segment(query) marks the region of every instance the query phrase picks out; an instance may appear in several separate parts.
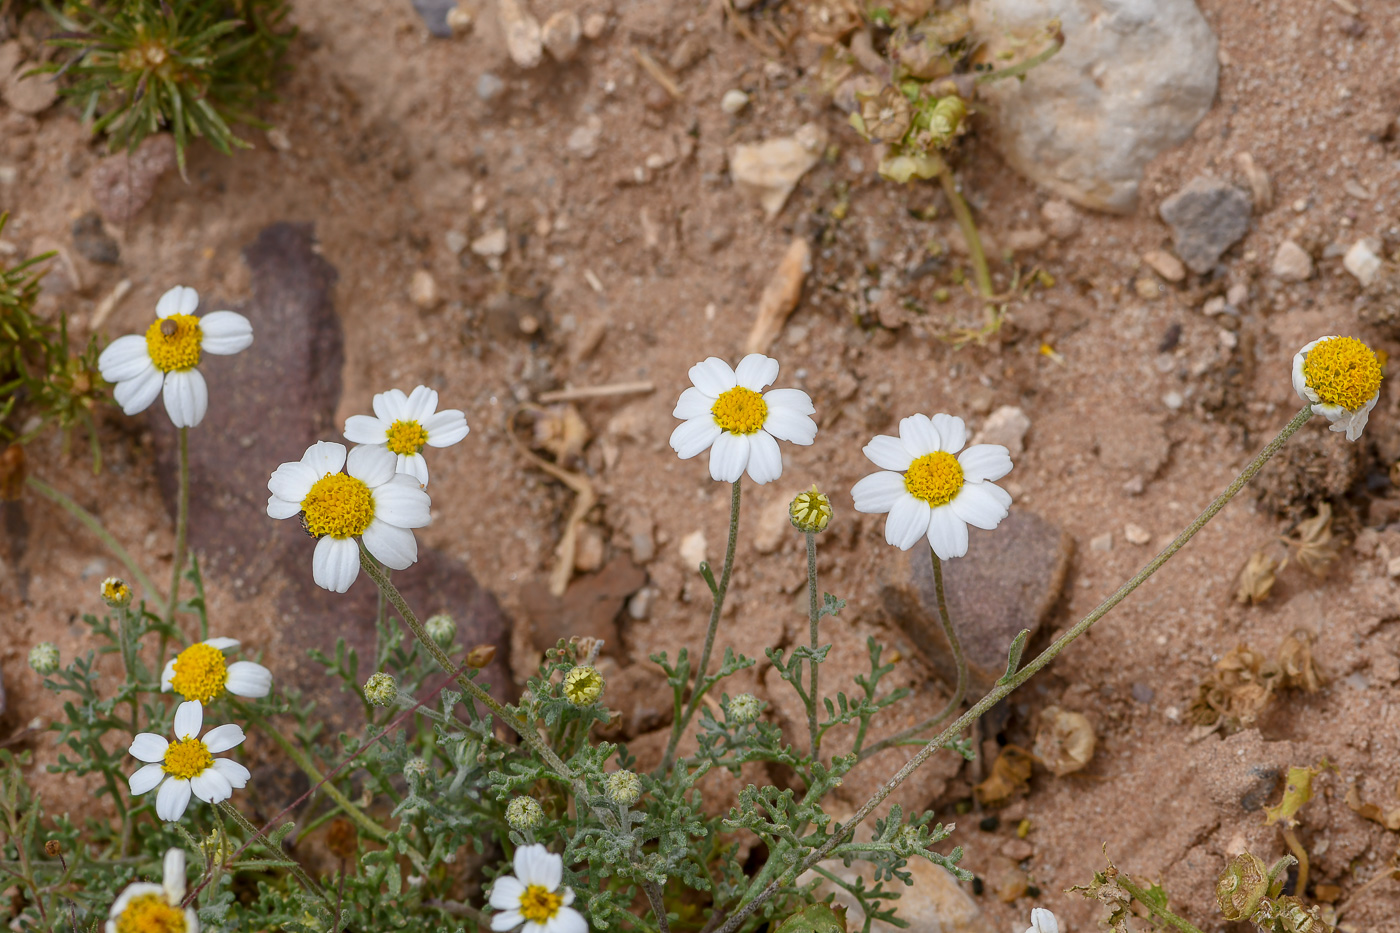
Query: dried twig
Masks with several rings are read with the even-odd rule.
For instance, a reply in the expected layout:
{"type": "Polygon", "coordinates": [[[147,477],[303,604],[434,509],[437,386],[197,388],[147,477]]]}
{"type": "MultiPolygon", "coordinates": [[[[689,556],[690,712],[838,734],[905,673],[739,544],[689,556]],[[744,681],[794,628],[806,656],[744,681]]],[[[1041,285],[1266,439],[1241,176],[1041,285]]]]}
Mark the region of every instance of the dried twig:
{"type": "Polygon", "coordinates": [[[599,386],[569,388],[542,393],[539,397],[540,402],[546,404],[577,401],[597,398],[612,397],[624,395],[649,393],[655,390],[654,382],[640,381],[599,386]]]}

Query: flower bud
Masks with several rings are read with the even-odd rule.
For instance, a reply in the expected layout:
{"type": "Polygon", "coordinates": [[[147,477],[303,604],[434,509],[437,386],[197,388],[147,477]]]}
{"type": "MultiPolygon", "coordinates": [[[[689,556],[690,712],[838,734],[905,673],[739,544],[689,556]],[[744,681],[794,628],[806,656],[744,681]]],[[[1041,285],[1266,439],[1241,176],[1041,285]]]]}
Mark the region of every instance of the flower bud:
{"type": "Polygon", "coordinates": [[[403,772],[406,778],[411,782],[418,782],[424,780],[429,775],[429,766],[425,759],[421,757],[414,757],[405,762],[403,768],[403,772]]]}
{"type": "Polygon", "coordinates": [[[1246,851],[1231,858],[1218,880],[1216,893],[1218,905],[1225,919],[1231,921],[1244,920],[1253,914],[1266,895],[1270,884],[1267,867],[1259,858],[1246,851]]]}
{"type": "Polygon", "coordinates": [[[506,808],[506,821],[511,828],[521,832],[538,828],[544,823],[544,811],[540,804],[533,798],[526,796],[514,798],[506,808]]]}
{"type": "Polygon", "coordinates": [[[563,681],[563,694],[570,703],[580,707],[589,705],[597,701],[602,695],[605,684],[604,677],[592,666],[578,666],[569,671],[563,681]]]}
{"type": "Polygon", "coordinates": [[[59,669],[60,661],[60,656],[57,646],[50,642],[42,642],[32,647],[28,657],[28,663],[33,670],[42,675],[52,674],[59,669]]]}
{"type": "Polygon", "coordinates": [[[640,797],[643,789],[641,779],[633,772],[626,770],[619,770],[608,775],[605,781],[605,794],[610,801],[625,806],[632,806],[640,797]]]}
{"type": "Polygon", "coordinates": [[[730,721],[739,724],[749,724],[755,722],[761,714],[763,704],[757,697],[750,693],[744,693],[736,696],[729,701],[728,710],[728,717],[730,721]]]}
{"type": "Polygon", "coordinates": [[[395,679],[389,674],[382,672],[377,672],[369,677],[363,687],[366,700],[375,706],[388,707],[393,703],[397,695],[397,685],[395,679]]]}
{"type": "Polygon", "coordinates": [[[106,605],[114,609],[120,609],[129,606],[132,600],[132,594],[128,585],[120,579],[115,577],[109,577],[102,581],[100,588],[100,596],[106,605]]]}
{"type": "Polygon", "coordinates": [[[45,851],[48,856],[52,858],[60,857],[62,851],[62,846],[58,839],[48,839],[45,844],[45,851]]]}
{"type": "Polygon", "coordinates": [[[466,661],[468,668],[479,669],[488,666],[494,658],[496,653],[496,646],[491,644],[479,644],[468,653],[466,661]]]}
{"type": "Polygon", "coordinates": [[[820,533],[827,528],[833,514],[829,498],[820,492],[814,483],[811,489],[798,494],[793,500],[789,508],[790,520],[795,528],[805,533],[820,533]]]}
{"type": "Polygon", "coordinates": [[[440,613],[430,617],[425,621],[424,626],[430,638],[441,647],[447,648],[452,644],[457,630],[455,620],[449,615],[445,613],[440,613]]]}

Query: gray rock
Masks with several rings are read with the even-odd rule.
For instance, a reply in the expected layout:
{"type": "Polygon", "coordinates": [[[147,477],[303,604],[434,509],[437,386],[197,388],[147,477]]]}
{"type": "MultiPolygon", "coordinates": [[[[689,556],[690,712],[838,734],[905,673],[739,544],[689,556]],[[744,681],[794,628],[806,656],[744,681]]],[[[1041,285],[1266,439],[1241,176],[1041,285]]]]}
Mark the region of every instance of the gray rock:
{"type": "Polygon", "coordinates": [[[979,33],[993,37],[1039,33],[1051,19],[1060,19],[1066,44],[1053,58],[1033,70],[1023,81],[1005,80],[980,87],[995,138],[1005,159],[1029,179],[1082,206],[1121,214],[1134,210],[1144,166],[1163,151],[1187,139],[1214,101],[1218,79],[1217,40],[1193,0],[972,0],[971,11],[979,33]]]}
{"type": "Polygon", "coordinates": [[[1163,201],[1159,213],[1171,228],[1177,254],[1193,272],[1204,274],[1213,268],[1225,251],[1241,239],[1248,232],[1253,202],[1249,194],[1234,186],[1214,178],[1199,175],[1179,191],[1163,201]]]}
{"type": "Polygon", "coordinates": [[[448,22],[448,16],[457,6],[456,0],[412,0],[412,5],[423,21],[430,34],[436,37],[449,38],[454,34],[448,22]]]}
{"type": "MultiPolygon", "coordinates": [[[[1073,540],[1069,534],[1028,510],[1014,508],[994,534],[976,535],[966,557],[944,563],[945,590],[950,617],[961,641],[969,667],[970,690],[987,691],[1004,672],[1011,640],[1023,629],[1029,629],[1031,641],[1060,596],[1073,552],[1073,540]]],[[[951,684],[956,682],[955,667],[939,622],[930,557],[926,548],[916,546],[910,553],[907,568],[881,580],[880,595],[886,609],[942,679],[951,684]]]]}
{"type": "Polygon", "coordinates": [[[176,165],[176,146],[172,136],[163,133],[149,136],[131,153],[122,152],[105,158],[98,163],[92,174],[92,192],[98,209],[104,220],[117,226],[125,226],[150,200],[160,177],[176,165]]]}
{"type": "Polygon", "coordinates": [[[554,597],[544,585],[526,588],[522,595],[522,608],[529,621],[533,645],[540,651],[553,647],[561,638],[590,637],[604,640],[604,654],[621,655],[617,621],[628,599],[646,584],[647,573],[624,554],[614,558],[597,573],[575,576],[562,597],[554,597]]]}
{"type": "Polygon", "coordinates": [[[565,10],[556,13],[547,19],[542,27],[541,34],[542,43],[553,59],[561,63],[567,63],[575,57],[579,48],[581,36],[581,26],[577,14],[570,10],[565,10]]]}
{"type": "Polygon", "coordinates": [[[86,259],[95,263],[111,265],[118,264],[120,257],[120,248],[117,242],[106,233],[100,215],[95,212],[88,212],[73,222],[71,229],[75,250],[86,259]]]}

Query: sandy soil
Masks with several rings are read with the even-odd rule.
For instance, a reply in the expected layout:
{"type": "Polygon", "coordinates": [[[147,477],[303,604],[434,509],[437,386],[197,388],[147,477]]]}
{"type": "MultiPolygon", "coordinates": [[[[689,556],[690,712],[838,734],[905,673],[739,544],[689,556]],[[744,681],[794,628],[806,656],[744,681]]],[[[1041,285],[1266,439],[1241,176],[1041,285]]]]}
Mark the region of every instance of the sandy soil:
{"type": "MultiPolygon", "coordinates": [[[[1134,216],[1083,215],[1083,231],[1020,260],[1045,266],[1057,284],[1010,308],[1010,325],[986,344],[955,349],[935,337],[951,320],[975,324],[978,305],[960,291],[943,307],[927,300],[948,270],[913,281],[904,274],[930,240],[949,241],[953,223],[932,186],[901,190],[872,176],[870,154],[812,82],[813,49],[801,40],[773,62],[727,28],[716,4],[649,1],[578,7],[608,14],[608,31],[570,66],[515,70],[488,14],[466,38],[431,40],[409,5],[299,0],[295,72],[267,116],[292,142],[280,152],[255,133],[256,150],[228,159],[194,146],[188,184],[167,176],[151,205],[123,231],[120,269],[78,263],[83,288],[44,299],[80,325],[121,277],[135,286],[103,328],[109,337],[143,328],[158,295],[176,281],[235,301],[248,293],[239,251],[270,221],[311,221],[341,278],[336,295],[348,346],[341,417],[365,410],[374,391],[430,383],[473,424],[469,441],[432,461],[435,522],[422,538],[466,562],[515,616],[549,570],[572,496],[519,457],[506,432],[512,408],[552,388],[650,380],[653,394],[579,404],[594,438],[582,458],[603,502],[591,518],[609,553],[630,553],[636,534],[654,538],[649,618],[622,617],[626,661],[701,640],[707,607],[677,548],[695,530],[720,557],[729,497],[698,462],[678,462],[666,444],[688,365],[709,354],[737,358],[761,290],[794,233],[821,236],[802,302],[771,352],[784,364],[780,382],[812,393],[822,429],[814,448],[786,448],[783,480],[748,497],[744,528],[759,532],[778,504],[814,480],[833,493],[838,528],[822,553],[822,586],[851,602],[829,636],[849,659],[871,634],[903,650],[902,683],[923,684],[927,669],[880,611],[875,584],[903,557],[883,543],[881,523],[853,514],[847,489],[869,470],[859,448],[911,411],[955,411],[976,427],[997,405],[1020,405],[1033,424],[1009,485],[1019,504],[1068,529],[1079,545],[1054,628],[1070,626],[1153,553],[1123,537],[1128,523],[1168,541],[1296,410],[1287,367],[1300,344],[1324,333],[1356,333],[1395,357],[1400,341],[1358,323],[1358,284],[1330,257],[1308,283],[1283,284],[1268,273],[1275,246],[1287,236],[1316,249],[1374,234],[1399,247],[1400,165],[1393,120],[1400,111],[1400,21],[1382,0],[1367,0],[1359,21],[1324,0],[1201,3],[1223,47],[1220,99],[1190,141],[1151,165],[1134,216]],[[1235,154],[1248,152],[1272,176],[1278,202],[1226,258],[1226,277],[1179,286],[1155,280],[1139,256],[1170,242],[1155,207],[1198,172],[1236,179],[1235,154]],[[722,154],[729,143],[787,133],[814,119],[828,126],[841,154],[812,170],[773,223],[728,184],[722,154]],[[683,100],[665,105],[628,48],[666,55],[686,36],[699,36],[709,53],[681,76],[683,100]],[[898,290],[934,309],[893,331],[860,317],[861,296],[889,268],[898,290]],[[511,238],[501,269],[447,247],[449,230],[474,238],[503,224],[511,238]],[[1239,319],[1202,315],[1202,302],[1239,282],[1250,290],[1239,319]],[[597,158],[581,160],[564,140],[593,115],[603,123],[597,158]],[[425,313],[408,297],[416,269],[429,270],[445,300],[425,313]],[[718,101],[733,86],[753,94],[751,109],[730,118],[718,101]],[[491,103],[475,91],[488,70],[506,85],[491,103]],[[671,165],[636,174],[651,153],[679,155],[671,165]],[[845,220],[828,218],[843,185],[850,194],[845,220]],[[1136,280],[1158,281],[1158,298],[1142,298],[1136,280]],[[909,206],[940,208],[932,222],[912,217],[909,206]],[[1369,202],[1347,193],[1348,181],[1376,192],[1369,202]],[[1111,551],[1089,544],[1112,530],[1111,551]]],[[[989,832],[956,809],[969,795],[969,772],[929,784],[940,819],[957,819],[969,866],[988,881],[981,900],[999,929],[1022,923],[1029,900],[1003,905],[993,893],[1009,875],[1030,879],[1073,930],[1090,928],[1091,905],[1063,891],[1102,865],[1101,845],[1124,870],[1162,882],[1185,915],[1213,930],[1212,887],[1224,854],[1246,844],[1265,857],[1283,854],[1282,838],[1245,799],[1266,771],[1326,758],[1337,767],[1302,820],[1317,883],[1340,885],[1343,920],[1353,930],[1400,931],[1400,894],[1392,883],[1349,898],[1397,853],[1397,836],[1352,814],[1342,800],[1350,783],[1389,810],[1400,771],[1398,590],[1381,554],[1346,548],[1331,575],[1318,581],[1289,566],[1269,602],[1246,609],[1232,600],[1238,568],[1311,508],[1279,478],[1267,506],[1244,494],[1175,561],[1016,698],[1004,740],[1027,745],[1037,711],[1052,702],[1090,715],[1099,750],[1087,770],[1063,779],[1037,770],[1029,793],[989,832]],[[1296,628],[1311,631],[1329,684],[1318,694],[1284,696],[1253,730],[1196,740],[1185,711],[1214,660],[1242,641],[1270,653],[1296,628]],[[1031,855],[1011,843],[1024,817],[1031,855]]],[[[56,639],[67,657],[80,648],[85,595],[117,565],[78,527],[31,500],[23,553],[11,549],[0,595],[0,660],[9,696],[0,738],[54,709],[23,660],[33,641],[56,639]]],[[[142,430],[114,413],[103,420],[108,467],[96,482],[51,439],[31,449],[39,476],[78,495],[164,579],[173,539],[142,430]]],[[[14,216],[5,236],[26,250],[43,237],[67,244],[69,223],[93,206],[85,172],[100,155],[71,111],[54,108],[0,146],[21,177],[0,195],[14,216]]],[[[767,555],[744,543],[723,640],[754,657],[805,629],[796,538],[767,555]]],[[[1386,388],[1336,511],[1344,540],[1399,517],[1386,470],[1396,458],[1397,397],[1386,388]]],[[[1022,181],[974,136],[960,152],[961,175],[989,235],[1037,224],[1047,195],[1022,181]]],[[[210,580],[214,616],[237,621],[251,646],[276,646],[276,618],[210,580]]],[[[77,805],[76,791],[37,776],[47,798],[77,805]]],[[[516,633],[516,670],[529,666],[532,648],[525,624],[516,633]]],[[[1346,444],[1317,428],[1300,442],[1314,447],[1346,444]]],[[[973,548],[996,548],[995,534],[974,532],[973,548]]],[[[536,3],[541,20],[563,2],[536,3]]],[[[762,668],[747,685],[768,692],[762,668]]]]}

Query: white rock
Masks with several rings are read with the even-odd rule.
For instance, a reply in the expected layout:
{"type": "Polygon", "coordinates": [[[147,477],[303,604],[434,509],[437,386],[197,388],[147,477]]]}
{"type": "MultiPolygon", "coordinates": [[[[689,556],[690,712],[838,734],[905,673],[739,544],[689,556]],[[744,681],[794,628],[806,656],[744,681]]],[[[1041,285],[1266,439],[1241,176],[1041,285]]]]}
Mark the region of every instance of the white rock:
{"type": "Polygon", "coordinates": [[[1024,453],[1024,438],[1031,425],[1030,420],[1023,410],[1014,406],[1001,406],[992,412],[972,439],[972,444],[997,444],[1007,448],[1013,460],[1024,453]]]}
{"type": "Polygon", "coordinates": [[[1075,236],[1082,227],[1082,217],[1078,210],[1063,199],[1056,198],[1048,201],[1041,207],[1041,216],[1046,222],[1049,235],[1058,240],[1066,240],[1075,236]]]}
{"type": "Polygon", "coordinates": [[[1301,282],[1311,277],[1313,270],[1313,262],[1310,255],[1298,244],[1292,240],[1285,240],[1279,246],[1272,261],[1271,270],[1275,276],[1286,281],[1301,282]]]}
{"type": "Polygon", "coordinates": [[[1033,181],[1082,206],[1123,214],[1135,209],[1143,167],[1158,154],[1188,138],[1213,104],[1218,82],[1217,40],[1193,0],[973,0],[970,10],[979,33],[990,36],[1041,34],[1047,21],[1060,20],[1066,44],[1054,57],[1032,70],[1023,81],[1009,79],[980,87],[996,141],[1008,162],[1033,181]]]}
{"type": "Polygon", "coordinates": [[[575,57],[580,46],[581,26],[578,16],[571,10],[564,10],[551,15],[543,25],[541,33],[542,43],[553,59],[561,63],[567,63],[575,57]]]}
{"type": "Polygon", "coordinates": [[[466,234],[458,230],[449,230],[444,236],[445,244],[453,256],[459,256],[469,243],[466,234]]]}
{"type": "Polygon", "coordinates": [[[1383,262],[1376,252],[1378,245],[1374,240],[1367,238],[1356,242],[1346,253],[1343,259],[1343,266],[1364,286],[1370,286],[1376,279],[1381,269],[1383,262]]]}
{"type": "Polygon", "coordinates": [[[409,292],[411,300],[422,310],[430,310],[434,308],[440,303],[441,299],[438,287],[432,275],[426,269],[417,269],[413,274],[410,285],[409,292]]]}
{"type": "Polygon", "coordinates": [[[707,550],[707,541],[703,530],[696,530],[683,537],[678,546],[678,553],[681,563],[685,569],[694,571],[706,560],[707,550]]]}
{"type": "Polygon", "coordinates": [[[768,140],[757,144],[740,144],[735,146],[729,156],[730,174],[739,187],[756,197],[770,219],[777,215],[802,176],[819,161],[826,146],[828,136],[826,130],[816,124],[810,123],[801,127],[793,136],[768,140]]]}
{"type": "Polygon", "coordinates": [[[1091,539],[1090,546],[1091,550],[1098,552],[1111,552],[1113,544],[1113,537],[1112,532],[1106,532],[1091,539]]]}
{"type": "Polygon", "coordinates": [[[770,554],[778,550],[785,538],[796,533],[791,523],[789,512],[790,500],[775,499],[760,510],[757,525],[753,539],[755,549],[761,554],[770,554]]]}
{"type": "MultiPolygon", "coordinates": [[[[976,902],[946,870],[923,859],[910,859],[903,869],[911,874],[912,886],[900,886],[901,898],[894,903],[898,908],[898,917],[905,921],[908,929],[925,933],[997,933],[998,928],[982,911],[976,902]]],[[[848,908],[847,920],[851,929],[860,930],[865,918],[854,897],[844,888],[837,887],[829,882],[823,882],[818,890],[823,894],[835,894],[835,903],[848,908]]],[[[860,866],[844,867],[839,863],[828,862],[823,867],[844,881],[853,884],[860,875],[860,866]]],[[[871,921],[871,933],[896,933],[900,928],[882,921],[871,921]]],[[[814,872],[803,876],[800,881],[822,881],[814,872]]]]}
{"type": "Polygon", "coordinates": [[[1186,274],[1185,266],[1178,258],[1165,250],[1155,249],[1145,253],[1142,258],[1144,263],[1154,270],[1164,279],[1170,282],[1178,283],[1184,281],[1186,274]]]}
{"type": "Polygon", "coordinates": [[[500,257],[506,253],[508,246],[508,236],[505,227],[499,227],[485,233],[472,241],[470,248],[474,254],[485,257],[500,257]]]}
{"type": "Polygon", "coordinates": [[[723,112],[732,115],[739,113],[746,107],[750,99],[748,94],[739,89],[729,89],[722,97],[720,105],[723,112]]]}
{"type": "Polygon", "coordinates": [[[601,118],[595,114],[591,114],[583,124],[575,128],[570,134],[566,141],[566,147],[586,160],[594,157],[597,153],[599,140],[602,130],[601,118]]]}
{"type": "Polygon", "coordinates": [[[522,69],[532,69],[540,64],[543,54],[543,45],[540,25],[521,0],[497,0],[497,9],[509,56],[522,69]]]}
{"type": "Polygon", "coordinates": [[[1141,546],[1149,544],[1152,539],[1150,532],[1138,525],[1130,523],[1124,527],[1124,536],[1129,543],[1141,546]]]}

